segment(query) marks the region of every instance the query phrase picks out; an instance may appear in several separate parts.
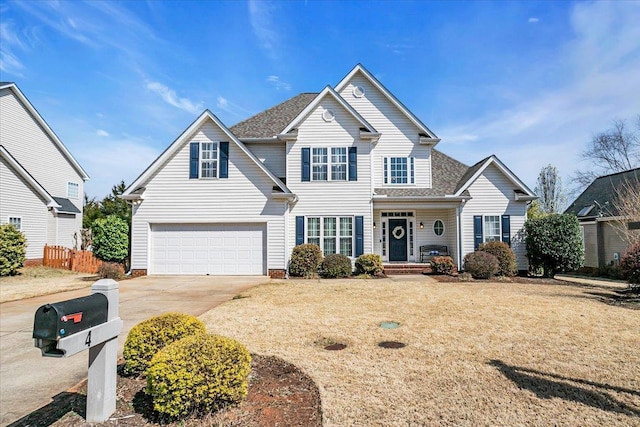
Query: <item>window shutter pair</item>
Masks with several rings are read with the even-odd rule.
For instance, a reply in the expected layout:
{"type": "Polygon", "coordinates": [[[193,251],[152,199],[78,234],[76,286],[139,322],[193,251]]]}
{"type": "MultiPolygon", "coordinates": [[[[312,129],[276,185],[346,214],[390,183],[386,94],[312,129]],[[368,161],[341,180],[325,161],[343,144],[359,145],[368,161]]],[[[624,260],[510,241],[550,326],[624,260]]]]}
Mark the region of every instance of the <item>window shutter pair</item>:
{"type": "MultiPolygon", "coordinates": [[[[363,254],[364,234],[364,220],[363,216],[355,216],[355,258],[363,254]]],[[[296,238],[296,246],[304,243],[305,232],[304,229],[305,221],[304,216],[296,216],[296,228],[295,232],[296,238]]]]}
{"type": "MultiPolygon", "coordinates": [[[[200,142],[192,142],[190,145],[190,166],[189,179],[199,179],[199,152],[200,142]]],[[[219,142],[219,178],[228,178],[228,160],[229,142],[219,142]]]]}
{"type": "MultiPolygon", "coordinates": [[[[483,241],[483,231],[482,216],[474,216],[474,250],[478,250],[483,241]]],[[[510,215],[502,215],[501,220],[501,227],[502,231],[501,238],[502,242],[506,243],[510,246],[511,241],[510,236],[510,215]]]]}
{"type": "MultiPolygon", "coordinates": [[[[309,182],[311,177],[311,164],[310,147],[305,147],[300,151],[302,152],[301,167],[302,167],[301,174],[301,182],[309,182]]],[[[348,154],[348,181],[357,181],[357,147],[349,147],[348,154]]]]}

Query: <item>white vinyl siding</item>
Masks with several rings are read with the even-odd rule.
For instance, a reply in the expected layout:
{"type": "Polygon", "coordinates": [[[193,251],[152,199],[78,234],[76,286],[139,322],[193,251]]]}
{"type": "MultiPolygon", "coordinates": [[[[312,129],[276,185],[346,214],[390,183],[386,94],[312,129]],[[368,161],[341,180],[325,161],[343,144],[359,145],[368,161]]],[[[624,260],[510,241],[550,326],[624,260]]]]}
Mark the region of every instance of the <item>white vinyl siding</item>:
{"type": "Polygon", "coordinates": [[[207,121],[191,135],[186,135],[184,143],[176,153],[150,180],[145,186],[144,199],[140,204],[134,206],[134,214],[132,232],[132,269],[149,269],[151,254],[149,249],[151,224],[183,224],[266,223],[266,253],[268,269],[285,269],[285,201],[271,199],[274,183],[233,141],[229,141],[229,170],[228,179],[220,180],[190,180],[188,176],[190,157],[190,142],[211,142],[230,139],[213,122],[207,121]]]}
{"type": "Polygon", "coordinates": [[[280,178],[286,178],[286,162],[285,143],[267,143],[257,142],[255,143],[245,143],[245,145],[269,170],[276,176],[280,178]]]}
{"type": "MultiPolygon", "coordinates": [[[[78,183],[78,197],[84,193],[82,176],[72,165],[20,101],[10,89],[1,89],[0,94],[0,135],[2,135],[2,144],[7,150],[52,196],[61,197],[67,197],[68,187],[69,182],[78,183]]],[[[80,220],[78,228],[82,227],[80,220]]]]}
{"type": "MultiPolygon", "coordinates": [[[[474,216],[495,216],[510,215],[511,247],[517,255],[518,269],[523,270],[528,270],[528,262],[525,249],[523,228],[526,217],[526,202],[515,201],[514,192],[515,184],[506,177],[495,165],[491,164],[484,171],[468,188],[471,198],[463,207],[461,217],[461,228],[463,243],[463,256],[467,253],[474,251],[474,230],[473,226],[474,216]]],[[[486,235],[485,226],[483,219],[483,235],[486,235]]]]}
{"type": "Polygon", "coordinates": [[[419,144],[419,136],[420,130],[374,86],[360,73],[356,73],[348,84],[344,86],[340,93],[342,97],[358,111],[381,135],[380,139],[374,146],[372,151],[373,163],[374,187],[380,187],[384,185],[383,159],[393,157],[413,157],[415,174],[413,180],[416,187],[432,188],[431,169],[431,150],[429,146],[419,144]],[[361,97],[354,97],[353,92],[354,86],[360,86],[366,94],[361,97]]]}
{"type": "MultiPolygon", "coordinates": [[[[370,156],[371,143],[360,140],[360,131],[361,123],[354,118],[352,114],[328,95],[299,123],[297,140],[287,142],[287,187],[298,196],[298,201],[291,206],[288,228],[291,232],[288,239],[289,255],[295,243],[295,216],[303,216],[308,218],[333,217],[338,218],[364,216],[364,253],[371,253],[372,249],[371,193],[370,156]],[[347,156],[349,147],[357,147],[357,181],[333,180],[301,182],[302,158],[302,147],[327,148],[327,155],[331,158],[333,147],[340,150],[333,151],[338,155],[342,149],[347,156]],[[327,109],[333,111],[334,119],[329,122],[322,119],[322,112],[327,109]]],[[[339,219],[336,225],[336,250],[341,250],[339,219]]],[[[305,239],[309,238],[308,228],[305,228],[305,239]]],[[[310,237],[318,240],[323,234],[310,237]]],[[[355,219],[352,226],[355,235],[355,219]]],[[[354,242],[351,250],[355,250],[354,242]]],[[[348,244],[344,243],[345,251],[348,244]]]]}
{"type": "Polygon", "coordinates": [[[21,230],[28,241],[26,255],[26,259],[38,259],[43,257],[43,249],[47,239],[48,218],[51,214],[48,210],[45,202],[34,191],[12,168],[4,159],[0,157],[0,224],[10,223],[10,218],[20,218],[21,230]]]}

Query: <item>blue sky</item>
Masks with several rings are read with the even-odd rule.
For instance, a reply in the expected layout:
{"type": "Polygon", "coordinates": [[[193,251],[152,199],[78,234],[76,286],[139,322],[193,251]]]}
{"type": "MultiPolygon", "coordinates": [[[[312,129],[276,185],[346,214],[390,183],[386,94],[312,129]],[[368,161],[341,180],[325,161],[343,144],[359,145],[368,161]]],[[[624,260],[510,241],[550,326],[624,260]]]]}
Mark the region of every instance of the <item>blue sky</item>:
{"type": "Polygon", "coordinates": [[[122,179],[129,183],[207,107],[229,126],[302,92],[319,92],[328,84],[334,85],[360,62],[442,139],[437,148],[470,165],[491,154],[495,154],[533,189],[540,169],[550,163],[559,168],[565,187],[570,186],[569,176],[580,166],[579,155],[594,133],[610,128],[614,119],[632,120],[640,111],[640,1],[574,2],[452,2],[395,2],[141,1],[108,2],[92,1],[0,1],[0,81],[15,81],[91,176],[84,189],[91,196],[101,198],[122,179]]]}

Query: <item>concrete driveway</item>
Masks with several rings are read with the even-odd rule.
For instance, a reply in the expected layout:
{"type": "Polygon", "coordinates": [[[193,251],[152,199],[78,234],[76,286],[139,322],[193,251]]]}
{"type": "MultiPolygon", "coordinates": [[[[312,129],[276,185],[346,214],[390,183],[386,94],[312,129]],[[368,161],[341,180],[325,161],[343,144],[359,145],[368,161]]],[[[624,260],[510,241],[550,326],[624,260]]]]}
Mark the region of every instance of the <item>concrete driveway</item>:
{"type": "MultiPolygon", "coordinates": [[[[81,289],[0,304],[0,425],[5,426],[50,403],[54,397],[86,378],[88,363],[88,350],[68,358],[54,358],[42,357],[39,349],[34,347],[32,336],[34,314],[38,307],[45,304],[90,295],[90,289],[81,289]]],[[[267,276],[183,276],[179,277],[147,276],[120,282],[120,316],[124,322],[124,329],[119,338],[119,354],[121,355],[126,335],[132,326],[150,317],[169,311],[178,311],[198,316],[247,289],[270,280],[267,276]]]]}

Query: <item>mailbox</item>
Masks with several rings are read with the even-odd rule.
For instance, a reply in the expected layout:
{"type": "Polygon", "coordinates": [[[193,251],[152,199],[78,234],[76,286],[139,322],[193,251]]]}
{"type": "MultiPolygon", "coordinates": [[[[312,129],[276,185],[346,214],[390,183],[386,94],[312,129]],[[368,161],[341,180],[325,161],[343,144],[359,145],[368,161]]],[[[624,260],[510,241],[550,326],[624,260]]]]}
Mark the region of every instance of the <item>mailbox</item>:
{"type": "Polygon", "coordinates": [[[43,356],[63,357],[64,352],[57,348],[58,340],[107,322],[108,312],[108,301],[107,296],[101,293],[95,293],[88,296],[44,305],[35,312],[33,335],[37,347],[42,349],[43,356]]]}

